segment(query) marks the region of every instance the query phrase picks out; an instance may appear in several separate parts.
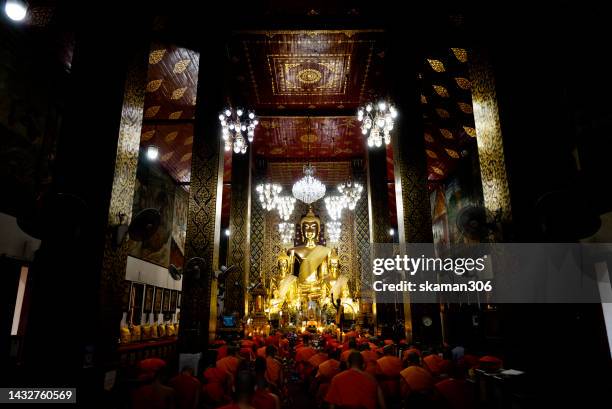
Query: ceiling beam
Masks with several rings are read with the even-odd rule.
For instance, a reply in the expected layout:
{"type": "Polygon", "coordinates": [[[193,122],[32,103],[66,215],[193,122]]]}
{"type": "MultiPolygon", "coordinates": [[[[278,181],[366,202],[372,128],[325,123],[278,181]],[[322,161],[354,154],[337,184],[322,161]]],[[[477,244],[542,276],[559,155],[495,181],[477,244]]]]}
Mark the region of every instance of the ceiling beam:
{"type": "Polygon", "coordinates": [[[353,108],[346,108],[338,109],[340,108],[317,109],[295,109],[259,108],[255,110],[256,115],[261,118],[264,117],[322,117],[356,117],[357,110],[353,108]]]}

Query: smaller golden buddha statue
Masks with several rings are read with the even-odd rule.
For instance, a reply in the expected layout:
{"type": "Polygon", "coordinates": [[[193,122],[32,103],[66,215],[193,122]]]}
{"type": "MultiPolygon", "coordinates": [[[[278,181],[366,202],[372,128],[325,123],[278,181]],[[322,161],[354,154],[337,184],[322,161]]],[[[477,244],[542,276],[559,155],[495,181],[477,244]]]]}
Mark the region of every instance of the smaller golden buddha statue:
{"type": "Polygon", "coordinates": [[[338,253],[336,248],[334,248],[331,253],[329,257],[329,278],[332,282],[336,280],[337,280],[339,272],[339,258],[338,253]]]}
{"type": "Polygon", "coordinates": [[[292,273],[293,261],[291,257],[286,254],[288,253],[284,250],[277,256],[279,270],[278,283],[279,298],[290,303],[297,297],[297,278],[292,273]]]}

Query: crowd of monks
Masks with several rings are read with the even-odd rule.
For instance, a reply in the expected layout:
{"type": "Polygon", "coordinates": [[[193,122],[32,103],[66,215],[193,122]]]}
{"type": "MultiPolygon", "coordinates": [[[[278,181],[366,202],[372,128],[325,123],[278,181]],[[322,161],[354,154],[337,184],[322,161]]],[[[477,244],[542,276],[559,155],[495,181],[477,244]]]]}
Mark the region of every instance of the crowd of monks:
{"type": "Polygon", "coordinates": [[[203,360],[204,366],[198,375],[192,368],[186,367],[177,375],[169,379],[164,378],[166,364],[162,359],[148,358],[139,363],[142,384],[132,394],[132,408],[225,409],[275,409],[295,407],[296,396],[308,401],[305,406],[326,409],[367,409],[410,408],[465,409],[474,407],[475,390],[469,376],[477,367],[491,371],[502,367],[501,359],[491,356],[478,357],[469,353],[461,346],[447,346],[439,350],[422,350],[403,341],[383,340],[353,331],[343,336],[344,342],[340,342],[331,334],[287,334],[275,333],[267,337],[253,337],[231,344],[221,340],[216,341],[203,360]]]}

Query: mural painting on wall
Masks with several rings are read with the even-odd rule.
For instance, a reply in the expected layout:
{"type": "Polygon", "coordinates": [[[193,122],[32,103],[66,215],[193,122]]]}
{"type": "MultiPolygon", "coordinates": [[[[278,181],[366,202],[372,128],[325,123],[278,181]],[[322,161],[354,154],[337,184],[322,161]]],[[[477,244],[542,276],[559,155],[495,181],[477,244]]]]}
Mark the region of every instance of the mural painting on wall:
{"type": "Polygon", "coordinates": [[[457,225],[457,218],[461,211],[468,206],[483,206],[482,192],[479,188],[480,179],[470,161],[464,161],[448,179],[437,185],[430,195],[430,201],[432,212],[432,224],[434,240],[434,246],[437,254],[442,254],[449,249],[452,244],[458,244],[474,242],[475,241],[463,235],[457,225]]]}
{"type": "Polygon", "coordinates": [[[141,159],[138,166],[136,185],[135,186],[133,212],[134,216],[146,208],[155,208],[161,212],[161,223],[155,234],[149,239],[142,242],[129,241],[129,254],[136,257],[164,267],[168,267],[170,260],[172,232],[173,226],[175,195],[175,185],[172,179],[158,166],[152,165],[141,159]]]}

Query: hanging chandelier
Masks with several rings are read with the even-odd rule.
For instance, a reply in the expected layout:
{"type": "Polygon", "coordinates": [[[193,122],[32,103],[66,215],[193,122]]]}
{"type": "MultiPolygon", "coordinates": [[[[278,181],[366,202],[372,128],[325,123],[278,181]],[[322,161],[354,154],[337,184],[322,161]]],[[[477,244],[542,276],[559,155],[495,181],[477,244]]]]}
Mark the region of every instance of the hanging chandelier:
{"type": "Polygon", "coordinates": [[[233,110],[228,108],[218,116],[222,127],[222,138],[224,142],[225,151],[233,150],[237,154],[242,154],[246,153],[248,144],[247,140],[249,143],[253,142],[255,127],[259,124],[254,112],[248,111],[247,118],[243,118],[244,112],[242,109],[233,110]],[[246,132],[246,139],[243,133],[246,132]]]}
{"type": "Polygon", "coordinates": [[[291,223],[287,222],[282,222],[278,224],[279,231],[281,238],[282,243],[285,244],[289,244],[293,241],[292,240],[295,235],[295,225],[291,223]]]}
{"type": "Polygon", "coordinates": [[[265,209],[269,211],[273,209],[277,206],[278,196],[282,190],[282,188],[279,184],[269,183],[264,183],[256,186],[256,190],[260,202],[265,209]]]}
{"type": "Polygon", "coordinates": [[[304,165],[303,170],[304,176],[293,185],[292,190],[293,196],[297,199],[307,204],[310,204],[324,197],[326,190],[325,185],[320,181],[314,177],[315,169],[309,162],[307,165],[304,165]]]}
{"type": "Polygon", "coordinates": [[[337,188],[340,193],[344,199],[346,206],[350,210],[354,210],[358,201],[361,197],[363,190],[363,186],[360,184],[351,180],[347,180],[349,181],[339,184],[337,188]]]}
{"type": "Polygon", "coordinates": [[[328,235],[329,240],[331,243],[335,243],[339,242],[341,234],[341,223],[338,221],[330,221],[331,222],[328,222],[326,228],[328,235]]]}
{"type": "Polygon", "coordinates": [[[334,221],[340,220],[342,211],[346,206],[346,199],[342,196],[327,196],[324,200],[329,217],[334,221]]]}
{"type": "Polygon", "coordinates": [[[393,129],[394,125],[394,121],[397,116],[397,111],[394,106],[384,101],[381,101],[377,104],[367,103],[366,106],[358,109],[358,120],[362,123],[361,128],[363,135],[367,136],[367,142],[369,147],[381,147],[384,140],[385,145],[389,145],[391,141],[390,133],[393,129]]]}
{"type": "Polygon", "coordinates": [[[290,217],[293,212],[295,206],[296,200],[293,196],[278,196],[276,202],[276,207],[282,220],[286,222],[290,217]]]}

